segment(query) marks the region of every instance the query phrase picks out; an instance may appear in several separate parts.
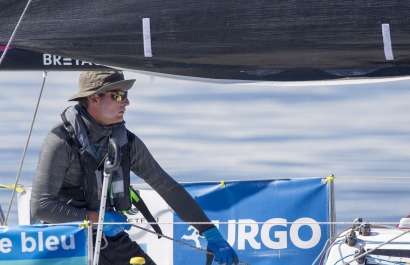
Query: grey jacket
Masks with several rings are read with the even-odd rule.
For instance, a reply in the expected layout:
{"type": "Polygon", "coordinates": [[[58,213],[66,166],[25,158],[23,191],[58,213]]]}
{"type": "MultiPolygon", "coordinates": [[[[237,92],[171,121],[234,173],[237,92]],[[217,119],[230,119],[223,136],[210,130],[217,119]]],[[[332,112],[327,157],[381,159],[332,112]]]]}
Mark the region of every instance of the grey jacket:
{"type": "MultiPolygon", "coordinates": [[[[42,145],[35,177],[33,183],[31,199],[31,212],[34,217],[48,223],[60,223],[86,220],[87,209],[84,202],[70,199],[67,195],[72,191],[77,191],[82,187],[83,183],[78,152],[77,148],[57,135],[51,130],[45,139],[42,145]]],[[[183,220],[188,223],[203,222],[211,222],[207,216],[186,190],[163,170],[153,157],[143,142],[135,136],[130,149],[130,170],[152,187],[183,220]]],[[[107,142],[114,125],[108,126],[101,126],[92,119],[85,110],[77,105],[76,108],[81,115],[88,132],[89,141],[97,148],[101,146],[97,151],[101,154],[105,154],[107,150],[107,142]]],[[[209,224],[192,224],[200,233],[214,226],[209,224]]],[[[102,155],[100,159],[104,160],[102,155]]]]}

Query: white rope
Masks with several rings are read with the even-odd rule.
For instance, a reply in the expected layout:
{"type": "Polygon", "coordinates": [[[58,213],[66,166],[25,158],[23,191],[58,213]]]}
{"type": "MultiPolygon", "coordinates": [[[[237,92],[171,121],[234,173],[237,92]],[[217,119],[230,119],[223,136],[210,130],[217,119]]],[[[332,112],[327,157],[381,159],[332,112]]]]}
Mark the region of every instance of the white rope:
{"type": "MultiPolygon", "coordinates": [[[[215,224],[219,225],[221,224],[225,225],[234,224],[240,224],[251,225],[256,224],[260,225],[269,224],[278,224],[282,225],[284,224],[288,225],[297,224],[308,225],[308,224],[331,225],[348,225],[352,226],[354,222],[294,222],[270,222],[272,221],[266,222],[240,222],[236,221],[232,222],[220,222],[216,223],[212,222],[188,222],[190,223],[184,222],[136,222],[131,221],[127,222],[103,222],[104,225],[124,225],[128,224],[135,225],[133,224],[142,225],[160,224],[165,225],[202,225],[211,224],[215,225],[215,224]]],[[[403,230],[394,226],[400,223],[398,222],[362,222],[373,226],[383,226],[382,228],[388,228],[392,229],[403,230]],[[393,226],[385,226],[386,225],[395,225],[393,226]]],[[[57,223],[55,224],[34,224],[30,226],[66,226],[72,224],[64,223],[57,223]]],[[[98,225],[98,222],[94,222],[93,225],[98,225]]]]}
{"type": "MultiPolygon", "coordinates": [[[[230,222],[217,222],[217,224],[227,224],[225,225],[234,224],[262,224],[260,225],[267,224],[285,224],[289,225],[296,224],[311,224],[330,225],[334,224],[335,225],[353,225],[354,221],[326,222],[292,222],[270,221],[265,221],[267,222],[259,221],[255,221],[249,222],[243,221],[237,222],[239,221],[232,221],[230,222]]],[[[186,222],[160,222],[162,221],[156,222],[137,222],[130,219],[129,222],[131,224],[153,224],[176,225],[183,225],[188,223],[186,222]]],[[[385,225],[387,224],[392,225],[396,225],[400,223],[398,222],[392,222],[388,221],[384,222],[383,221],[375,222],[369,222],[365,221],[367,222],[362,222],[373,226],[378,225],[385,225]]],[[[216,224],[213,222],[189,222],[189,224],[196,225],[216,224]]],[[[112,224],[116,224],[116,223],[109,223],[112,224]]],[[[121,224],[122,223],[118,223],[117,224],[121,224]]]]}
{"type": "Polygon", "coordinates": [[[29,0],[27,3],[25,8],[14,30],[6,46],[5,50],[2,55],[0,59],[0,67],[2,63],[12,42],[23,19],[27,11],[29,6],[32,1],[33,0],[29,0]]]}
{"type": "Polygon", "coordinates": [[[354,179],[358,180],[363,179],[387,179],[385,180],[392,179],[410,179],[410,176],[339,176],[335,177],[336,180],[345,179],[354,179]]]}
{"type": "Polygon", "coordinates": [[[5,225],[7,225],[8,218],[10,213],[13,202],[17,187],[18,187],[19,180],[24,162],[24,161],[28,147],[31,136],[38,110],[43,91],[45,82],[46,80],[47,72],[43,71],[43,80],[39,95],[34,113],[32,121],[27,139],[23,152],[20,164],[16,178],[14,186],[8,207],[5,219],[5,225]]]}

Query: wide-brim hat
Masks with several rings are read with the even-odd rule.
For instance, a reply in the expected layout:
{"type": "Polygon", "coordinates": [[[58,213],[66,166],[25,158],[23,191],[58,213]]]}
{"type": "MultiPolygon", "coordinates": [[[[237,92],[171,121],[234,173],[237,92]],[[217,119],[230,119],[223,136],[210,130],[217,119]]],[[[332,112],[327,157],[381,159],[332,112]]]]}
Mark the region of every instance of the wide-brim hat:
{"type": "Polygon", "coordinates": [[[75,94],[70,97],[68,101],[77,101],[81,98],[86,97],[97,94],[100,94],[118,89],[122,89],[129,90],[133,85],[136,79],[125,80],[122,71],[86,71],[81,74],[79,80],[79,91],[75,94]]]}

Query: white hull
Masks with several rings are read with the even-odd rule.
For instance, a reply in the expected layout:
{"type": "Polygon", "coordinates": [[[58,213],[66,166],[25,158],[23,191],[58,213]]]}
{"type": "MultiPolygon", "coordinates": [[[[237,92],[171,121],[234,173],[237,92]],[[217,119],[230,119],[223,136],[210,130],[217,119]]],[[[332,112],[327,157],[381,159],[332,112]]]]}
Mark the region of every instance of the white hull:
{"type": "Polygon", "coordinates": [[[357,223],[351,228],[346,230],[340,234],[325,253],[323,257],[323,264],[329,265],[346,264],[350,264],[354,265],[359,264],[410,264],[410,230],[407,223],[403,225],[403,221],[407,219],[409,223],[410,218],[403,218],[401,223],[398,227],[376,226],[366,223],[357,223]]]}

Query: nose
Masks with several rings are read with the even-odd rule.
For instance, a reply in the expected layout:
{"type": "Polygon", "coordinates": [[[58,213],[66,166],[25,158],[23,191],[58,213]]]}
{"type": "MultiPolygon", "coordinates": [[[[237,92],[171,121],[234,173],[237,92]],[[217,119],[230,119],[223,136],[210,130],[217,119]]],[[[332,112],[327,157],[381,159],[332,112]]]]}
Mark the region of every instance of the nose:
{"type": "Polygon", "coordinates": [[[128,97],[122,101],[123,105],[128,106],[130,103],[128,97]]]}

